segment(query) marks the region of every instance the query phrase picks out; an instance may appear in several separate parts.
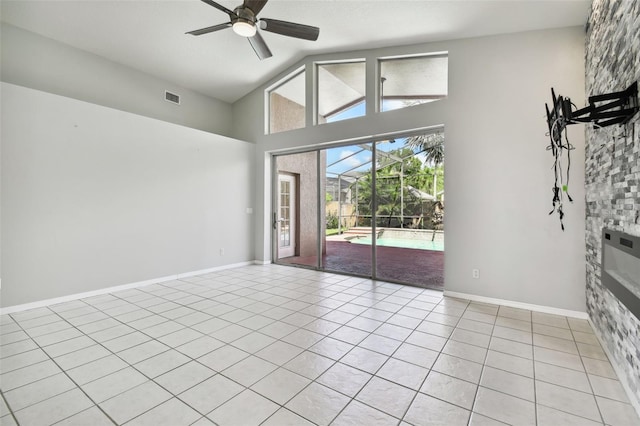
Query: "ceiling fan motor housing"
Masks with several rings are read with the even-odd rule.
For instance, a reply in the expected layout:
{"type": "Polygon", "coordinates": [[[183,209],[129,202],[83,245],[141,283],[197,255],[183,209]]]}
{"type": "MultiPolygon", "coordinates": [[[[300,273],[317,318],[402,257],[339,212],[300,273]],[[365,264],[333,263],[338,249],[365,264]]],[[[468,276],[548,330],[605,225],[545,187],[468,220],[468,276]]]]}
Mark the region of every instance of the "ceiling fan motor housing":
{"type": "Polygon", "coordinates": [[[230,16],[233,30],[237,34],[244,37],[254,37],[257,31],[255,23],[256,23],[256,18],[254,12],[250,9],[242,6],[238,6],[234,11],[235,16],[230,16]]]}
{"type": "Polygon", "coordinates": [[[234,11],[235,17],[232,17],[231,21],[233,25],[237,22],[241,22],[249,24],[254,26],[257,20],[254,12],[250,9],[243,6],[238,6],[234,11]]]}

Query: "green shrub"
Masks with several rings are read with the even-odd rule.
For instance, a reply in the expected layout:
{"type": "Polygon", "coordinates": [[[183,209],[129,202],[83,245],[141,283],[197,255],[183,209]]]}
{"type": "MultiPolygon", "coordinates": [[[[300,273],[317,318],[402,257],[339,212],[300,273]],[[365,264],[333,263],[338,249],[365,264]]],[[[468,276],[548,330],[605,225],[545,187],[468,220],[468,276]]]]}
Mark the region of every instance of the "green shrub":
{"type": "Polygon", "coordinates": [[[329,229],[337,229],[339,225],[339,219],[336,213],[337,212],[330,212],[326,217],[326,228],[329,229]]]}

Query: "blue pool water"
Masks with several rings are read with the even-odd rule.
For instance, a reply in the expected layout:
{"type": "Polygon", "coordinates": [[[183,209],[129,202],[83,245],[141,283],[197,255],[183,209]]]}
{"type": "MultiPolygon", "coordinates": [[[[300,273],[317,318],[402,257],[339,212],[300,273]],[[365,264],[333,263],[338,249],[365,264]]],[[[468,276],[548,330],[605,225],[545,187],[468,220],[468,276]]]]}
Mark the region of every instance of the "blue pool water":
{"type": "MultiPolygon", "coordinates": [[[[418,239],[385,238],[384,236],[377,239],[376,242],[377,246],[383,246],[405,248],[440,251],[444,251],[444,241],[435,241],[420,239],[418,239]]],[[[371,245],[371,237],[361,237],[359,238],[350,239],[351,243],[371,245]]]]}

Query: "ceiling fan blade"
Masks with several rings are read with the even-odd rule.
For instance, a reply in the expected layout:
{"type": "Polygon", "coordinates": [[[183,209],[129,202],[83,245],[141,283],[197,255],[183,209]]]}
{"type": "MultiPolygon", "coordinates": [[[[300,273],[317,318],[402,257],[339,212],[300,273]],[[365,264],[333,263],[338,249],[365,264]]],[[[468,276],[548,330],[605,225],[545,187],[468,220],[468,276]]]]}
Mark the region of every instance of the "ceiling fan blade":
{"type": "Polygon", "coordinates": [[[268,1],[269,0],[244,0],[244,7],[251,9],[253,11],[254,15],[256,15],[261,11],[268,1]]]}
{"type": "Polygon", "coordinates": [[[260,19],[261,27],[263,30],[287,36],[292,37],[314,41],[319,37],[319,28],[311,26],[273,19],[263,18],[260,19]]]}
{"type": "Polygon", "coordinates": [[[211,0],[200,0],[203,2],[221,11],[226,13],[231,17],[235,17],[236,15],[234,12],[223,6],[211,0]]]}
{"type": "Polygon", "coordinates": [[[258,31],[256,34],[252,37],[248,37],[249,42],[260,60],[263,60],[272,56],[272,53],[266,43],[258,31]]]}
{"type": "Polygon", "coordinates": [[[192,35],[197,36],[221,30],[228,28],[232,26],[231,22],[227,22],[229,23],[220,24],[200,29],[191,31],[186,33],[192,35]]]}

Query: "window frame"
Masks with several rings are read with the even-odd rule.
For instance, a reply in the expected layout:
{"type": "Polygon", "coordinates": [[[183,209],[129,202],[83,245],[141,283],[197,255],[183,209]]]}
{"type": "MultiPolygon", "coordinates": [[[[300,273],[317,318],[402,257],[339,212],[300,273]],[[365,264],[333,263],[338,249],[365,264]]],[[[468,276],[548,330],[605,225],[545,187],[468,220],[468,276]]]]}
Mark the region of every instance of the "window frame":
{"type": "MultiPolygon", "coordinates": [[[[313,125],[315,126],[319,125],[330,124],[329,122],[324,123],[320,123],[320,67],[326,65],[336,65],[356,63],[362,63],[364,66],[364,94],[361,101],[346,106],[341,110],[336,110],[334,114],[345,110],[362,102],[364,102],[366,106],[367,98],[367,57],[359,57],[357,58],[353,58],[337,60],[315,61],[314,66],[313,91],[314,95],[313,125]]],[[[354,117],[355,118],[366,117],[367,113],[365,108],[365,112],[362,116],[354,117]]],[[[350,119],[338,120],[341,121],[346,121],[350,119]]]]}
{"type": "Polygon", "coordinates": [[[439,101],[448,97],[449,75],[449,51],[438,51],[436,52],[418,53],[401,55],[381,56],[376,58],[376,92],[375,107],[376,113],[380,113],[417,106],[423,104],[423,103],[400,108],[396,108],[387,110],[383,110],[383,100],[382,63],[386,61],[418,59],[423,58],[447,58],[447,71],[446,75],[447,81],[446,85],[447,89],[446,95],[442,97],[436,98],[432,101],[439,101]]]}
{"type": "Polygon", "coordinates": [[[302,65],[287,74],[265,89],[265,95],[264,99],[265,105],[264,129],[265,135],[275,134],[296,129],[283,130],[283,131],[272,133],[271,128],[271,94],[275,91],[301,75],[302,75],[305,80],[303,98],[305,101],[304,107],[305,111],[305,121],[303,126],[295,129],[306,128],[307,127],[306,112],[307,108],[306,101],[306,93],[307,89],[306,84],[306,65],[302,65]]]}

